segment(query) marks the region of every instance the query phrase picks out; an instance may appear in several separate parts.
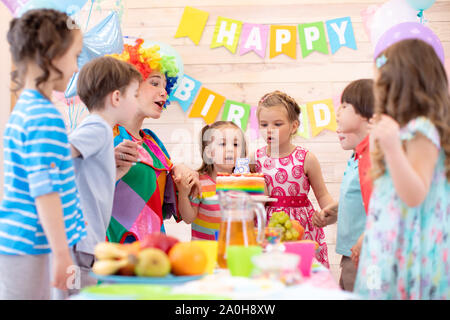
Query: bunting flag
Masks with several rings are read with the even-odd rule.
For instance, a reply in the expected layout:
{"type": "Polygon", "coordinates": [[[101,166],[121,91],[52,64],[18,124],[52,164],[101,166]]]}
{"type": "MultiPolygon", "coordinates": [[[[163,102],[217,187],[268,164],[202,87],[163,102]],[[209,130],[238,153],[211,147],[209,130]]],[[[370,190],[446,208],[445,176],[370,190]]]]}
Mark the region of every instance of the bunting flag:
{"type": "Polygon", "coordinates": [[[254,140],[258,139],[260,135],[259,132],[259,125],[257,117],[257,108],[256,106],[252,106],[251,108],[250,115],[250,137],[253,141],[254,140]]]}
{"type": "Polygon", "coordinates": [[[250,105],[229,100],[226,100],[222,116],[222,121],[231,121],[241,128],[244,133],[246,131],[251,108],[250,105]]]}
{"type": "Polygon", "coordinates": [[[309,123],[307,110],[307,106],[308,105],[304,104],[300,106],[301,111],[299,119],[300,124],[298,129],[297,134],[298,135],[306,139],[308,139],[310,138],[309,127],[309,123]]]}
{"type": "Polygon", "coordinates": [[[185,7],[181,20],[174,38],[178,38],[187,36],[197,45],[199,44],[200,40],[210,13],[195,8],[189,7],[185,7]]]}
{"type": "Polygon", "coordinates": [[[283,53],[292,58],[296,59],[296,26],[286,26],[270,25],[270,58],[273,58],[283,53]]]}
{"type": "Polygon", "coordinates": [[[222,17],[218,17],[212,40],[211,47],[212,48],[223,46],[227,48],[233,55],[236,51],[242,27],[242,22],[237,20],[230,19],[222,17]]]}
{"type": "Polygon", "coordinates": [[[327,40],[326,36],[323,22],[313,22],[315,23],[301,24],[298,25],[299,33],[300,44],[302,52],[302,57],[304,58],[314,51],[317,51],[328,55],[328,49],[327,40]]]}
{"type": "Polygon", "coordinates": [[[328,37],[332,54],[338,51],[341,47],[345,46],[352,49],[357,50],[355,37],[353,31],[352,25],[350,17],[345,17],[326,21],[328,37]]]}
{"type": "Polygon", "coordinates": [[[185,113],[188,110],[191,104],[202,84],[200,81],[194,79],[187,75],[184,75],[180,82],[180,83],[176,90],[171,93],[170,98],[169,96],[170,101],[177,101],[185,113]]]}
{"type": "MultiPolygon", "coordinates": [[[[303,59],[315,51],[329,55],[328,45],[329,41],[332,55],[344,46],[356,50],[357,48],[351,18],[347,16],[330,20],[310,23],[299,24],[295,26],[253,24],[219,16],[217,19],[210,48],[225,47],[234,55],[240,43],[240,56],[252,51],[263,59],[265,58],[268,38],[270,32],[269,49],[271,59],[281,54],[285,54],[291,58],[296,59],[297,28],[303,59]],[[328,42],[325,30],[325,23],[328,34],[328,42]]],[[[188,36],[198,46],[209,16],[208,12],[187,6],[184,10],[175,38],[188,36]]]]}
{"type": "Polygon", "coordinates": [[[269,26],[257,24],[244,23],[242,29],[241,33],[240,48],[240,55],[243,55],[249,51],[253,51],[262,58],[264,59],[266,53],[267,39],[269,31],[269,26]]]}
{"type": "Polygon", "coordinates": [[[199,117],[203,118],[206,123],[210,124],[214,122],[225,100],[225,97],[210,90],[203,87],[202,86],[189,114],[189,118],[199,117]]]}
{"type": "Polygon", "coordinates": [[[307,112],[309,116],[312,134],[312,138],[313,137],[317,136],[322,130],[327,129],[331,131],[336,131],[337,126],[336,122],[336,118],[332,99],[326,99],[320,101],[310,102],[306,104],[307,112]]]}

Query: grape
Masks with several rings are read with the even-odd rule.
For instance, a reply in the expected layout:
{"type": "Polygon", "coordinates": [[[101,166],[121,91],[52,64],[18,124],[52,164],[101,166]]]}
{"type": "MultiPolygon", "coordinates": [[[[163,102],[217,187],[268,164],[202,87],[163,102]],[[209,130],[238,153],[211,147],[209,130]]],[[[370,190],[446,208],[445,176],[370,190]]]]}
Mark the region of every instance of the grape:
{"type": "Polygon", "coordinates": [[[293,239],[297,240],[299,236],[299,232],[295,229],[294,228],[291,232],[293,237],[293,239]]]}
{"type": "Polygon", "coordinates": [[[275,227],[276,226],[276,222],[271,220],[270,219],[268,226],[271,227],[275,227]]]}
{"type": "Polygon", "coordinates": [[[287,240],[291,240],[292,239],[292,235],[291,230],[290,232],[289,230],[285,232],[285,237],[287,240]]]}
{"type": "Polygon", "coordinates": [[[284,225],[287,229],[291,229],[292,228],[292,224],[290,220],[287,220],[284,225]]]}

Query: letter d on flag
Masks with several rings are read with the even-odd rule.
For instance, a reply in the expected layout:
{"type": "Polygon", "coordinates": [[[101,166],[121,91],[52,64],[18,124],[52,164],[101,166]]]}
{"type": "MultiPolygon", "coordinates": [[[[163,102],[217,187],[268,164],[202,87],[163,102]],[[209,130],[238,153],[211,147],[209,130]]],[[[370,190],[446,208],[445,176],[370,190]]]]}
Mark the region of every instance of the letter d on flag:
{"type": "Polygon", "coordinates": [[[307,103],[307,113],[310,118],[310,122],[312,134],[313,137],[319,134],[322,130],[327,129],[332,131],[336,131],[337,126],[333,103],[333,99],[328,99],[324,100],[312,102],[307,103]]]}

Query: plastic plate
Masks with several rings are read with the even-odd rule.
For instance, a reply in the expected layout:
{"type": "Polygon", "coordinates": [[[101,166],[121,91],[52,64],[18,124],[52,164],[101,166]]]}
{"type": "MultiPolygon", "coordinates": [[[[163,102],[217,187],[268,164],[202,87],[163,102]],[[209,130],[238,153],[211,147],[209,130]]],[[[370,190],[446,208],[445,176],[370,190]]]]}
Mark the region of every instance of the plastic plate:
{"type": "Polygon", "coordinates": [[[130,284],[148,284],[171,285],[178,285],[183,284],[189,281],[197,280],[201,278],[206,275],[186,276],[175,276],[170,274],[165,277],[149,277],[127,276],[114,275],[104,276],[98,275],[92,272],[91,271],[90,275],[98,280],[102,283],[130,284]]]}

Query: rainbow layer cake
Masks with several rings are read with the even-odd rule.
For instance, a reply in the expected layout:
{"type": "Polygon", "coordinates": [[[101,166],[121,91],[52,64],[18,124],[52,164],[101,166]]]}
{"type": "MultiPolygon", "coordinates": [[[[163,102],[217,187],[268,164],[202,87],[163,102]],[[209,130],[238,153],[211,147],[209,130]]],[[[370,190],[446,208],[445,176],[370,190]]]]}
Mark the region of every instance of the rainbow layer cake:
{"type": "Polygon", "coordinates": [[[234,173],[230,174],[226,173],[218,173],[216,180],[216,192],[223,191],[243,191],[253,195],[264,195],[265,188],[265,184],[264,175],[261,173],[250,173],[238,174],[234,173]]]}

